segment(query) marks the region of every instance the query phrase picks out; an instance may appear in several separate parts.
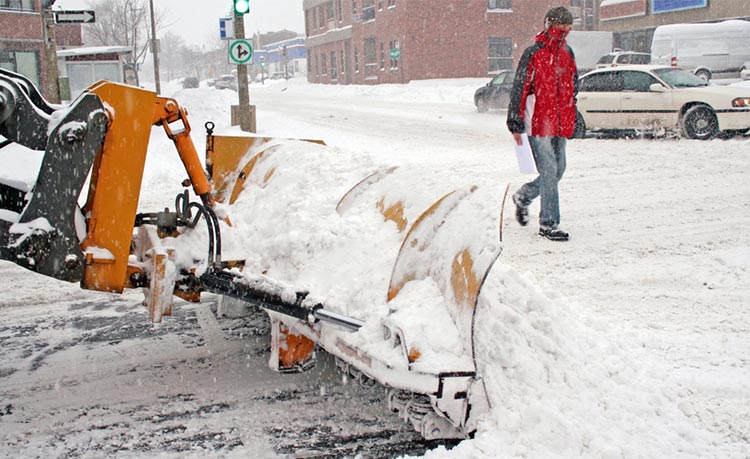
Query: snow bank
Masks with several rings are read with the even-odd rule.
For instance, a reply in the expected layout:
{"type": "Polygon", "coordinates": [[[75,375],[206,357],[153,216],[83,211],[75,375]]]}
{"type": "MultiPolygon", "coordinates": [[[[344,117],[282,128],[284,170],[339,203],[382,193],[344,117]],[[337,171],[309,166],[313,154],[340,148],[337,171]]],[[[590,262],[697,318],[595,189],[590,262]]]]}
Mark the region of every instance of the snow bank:
{"type": "Polygon", "coordinates": [[[541,290],[531,273],[522,274],[507,265],[496,265],[481,297],[476,341],[477,359],[490,399],[491,411],[481,424],[474,439],[465,441],[450,451],[442,447],[423,455],[428,459],[480,459],[521,457],[530,458],[578,457],[591,458],[691,458],[728,457],[715,449],[720,437],[697,429],[682,410],[684,393],[666,376],[662,368],[638,360],[640,340],[632,336],[624,336],[562,297],[541,290]]]}

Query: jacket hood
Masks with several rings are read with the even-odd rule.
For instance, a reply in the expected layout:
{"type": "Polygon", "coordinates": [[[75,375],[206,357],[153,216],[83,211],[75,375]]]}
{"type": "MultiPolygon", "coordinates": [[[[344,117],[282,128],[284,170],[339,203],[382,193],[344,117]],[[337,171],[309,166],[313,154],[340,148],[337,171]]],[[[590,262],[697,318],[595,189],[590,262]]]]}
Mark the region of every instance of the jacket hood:
{"type": "Polygon", "coordinates": [[[564,35],[556,30],[551,29],[549,30],[540,32],[536,35],[535,40],[537,42],[542,43],[545,45],[551,45],[558,46],[566,44],[564,35]]]}

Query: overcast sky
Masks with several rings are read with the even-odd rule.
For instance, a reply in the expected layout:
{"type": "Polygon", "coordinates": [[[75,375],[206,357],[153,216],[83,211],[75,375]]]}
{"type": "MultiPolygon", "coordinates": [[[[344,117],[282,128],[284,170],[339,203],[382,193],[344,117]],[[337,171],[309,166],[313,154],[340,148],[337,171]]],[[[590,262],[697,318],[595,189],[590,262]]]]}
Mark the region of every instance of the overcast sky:
{"type": "MultiPolygon", "coordinates": [[[[197,45],[210,42],[219,35],[219,18],[227,16],[232,6],[232,0],[154,0],[155,10],[165,9],[170,12],[169,27],[165,29],[173,32],[183,37],[186,42],[197,45]]],[[[251,0],[251,11],[245,18],[246,37],[259,30],[261,33],[286,29],[304,34],[304,15],[302,7],[303,0],[251,0]]],[[[90,0],[57,0],[53,9],[74,10],[89,9],[90,0]]]]}

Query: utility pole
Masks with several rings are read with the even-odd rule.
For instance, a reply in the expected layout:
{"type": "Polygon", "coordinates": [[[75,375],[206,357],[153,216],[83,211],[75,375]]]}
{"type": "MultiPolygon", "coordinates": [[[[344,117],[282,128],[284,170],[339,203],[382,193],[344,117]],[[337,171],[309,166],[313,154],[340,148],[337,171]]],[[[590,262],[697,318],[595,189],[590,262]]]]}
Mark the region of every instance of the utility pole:
{"type": "Polygon", "coordinates": [[[283,45],[282,50],[284,69],[284,77],[287,81],[289,79],[288,70],[288,54],[287,45],[283,45]]]}
{"type": "Polygon", "coordinates": [[[44,74],[42,78],[44,96],[50,103],[60,104],[59,77],[57,62],[56,50],[55,21],[51,8],[56,0],[46,0],[41,2],[41,15],[44,37],[44,74]]]}
{"type": "Polygon", "coordinates": [[[153,0],[149,0],[150,7],[151,27],[151,45],[153,57],[154,74],[155,82],[155,89],[157,94],[161,94],[160,85],[159,69],[158,48],[158,42],[156,38],[156,29],[154,9],[153,0]]]}
{"type": "MultiPolygon", "coordinates": [[[[237,85],[239,101],[239,117],[241,131],[256,133],[256,124],[254,107],[251,107],[249,99],[248,78],[248,72],[246,64],[237,64],[237,85]]],[[[238,13],[235,9],[234,16],[235,39],[245,39],[244,15],[238,13]]]]}

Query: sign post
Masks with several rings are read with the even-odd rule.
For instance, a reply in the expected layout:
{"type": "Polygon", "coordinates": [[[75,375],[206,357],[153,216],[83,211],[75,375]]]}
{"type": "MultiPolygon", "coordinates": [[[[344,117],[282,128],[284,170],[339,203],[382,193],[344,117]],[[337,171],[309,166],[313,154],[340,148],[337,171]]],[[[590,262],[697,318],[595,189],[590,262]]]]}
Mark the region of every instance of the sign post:
{"type": "Polygon", "coordinates": [[[249,41],[245,39],[244,19],[243,15],[235,11],[234,18],[235,39],[229,44],[229,57],[237,64],[237,80],[239,104],[239,113],[240,129],[246,132],[256,133],[255,107],[250,105],[248,83],[248,72],[246,64],[251,60],[253,52],[252,46],[249,41]]]}
{"type": "MultiPolygon", "coordinates": [[[[400,47],[397,48],[391,48],[389,51],[389,56],[391,60],[401,59],[401,52],[400,47]]],[[[401,63],[397,63],[398,67],[400,67],[401,81],[402,84],[404,84],[403,61],[401,63]]],[[[396,45],[399,46],[398,42],[396,45]]]]}

